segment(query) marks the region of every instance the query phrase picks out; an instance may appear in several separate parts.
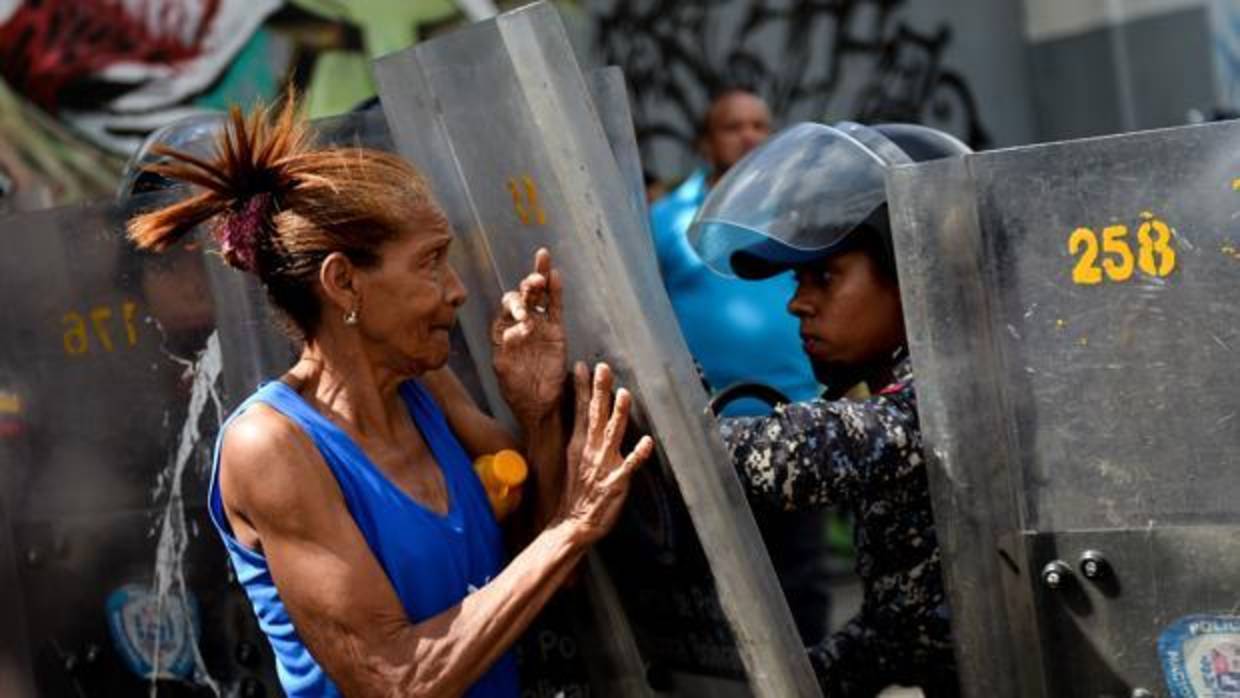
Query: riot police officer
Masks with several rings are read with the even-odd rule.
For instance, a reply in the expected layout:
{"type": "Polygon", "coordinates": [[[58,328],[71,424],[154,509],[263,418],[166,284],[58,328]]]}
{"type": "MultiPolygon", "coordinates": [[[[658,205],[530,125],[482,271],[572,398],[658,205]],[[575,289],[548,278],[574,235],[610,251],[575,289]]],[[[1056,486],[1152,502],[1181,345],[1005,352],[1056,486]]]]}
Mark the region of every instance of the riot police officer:
{"type": "Polygon", "coordinates": [[[826,695],[871,697],[893,683],[920,687],[930,697],[958,695],[948,613],[924,461],[886,200],[885,175],[895,165],[968,153],[968,148],[948,134],[915,125],[863,126],[844,122],[833,127],[801,123],[776,136],[735,167],[708,197],[690,235],[695,249],[715,270],[746,279],[762,279],[792,268],[798,284],[787,310],[799,319],[804,350],[827,391],[823,398],[784,405],[768,416],[723,418],[719,427],[751,496],[791,511],[832,505],[851,509],[856,519],[857,572],[864,585],[863,609],[840,630],[807,651],[826,695]],[[859,383],[871,395],[857,401],[840,397],[859,383]]]}

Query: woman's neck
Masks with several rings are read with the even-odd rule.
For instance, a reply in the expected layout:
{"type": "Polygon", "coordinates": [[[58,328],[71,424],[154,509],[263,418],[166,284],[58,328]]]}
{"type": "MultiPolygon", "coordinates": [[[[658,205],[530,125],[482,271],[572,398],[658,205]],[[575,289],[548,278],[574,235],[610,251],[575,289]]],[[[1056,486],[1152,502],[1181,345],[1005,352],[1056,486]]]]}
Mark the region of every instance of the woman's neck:
{"type": "Polygon", "coordinates": [[[397,389],[407,376],[400,375],[367,357],[358,341],[334,341],[325,337],[307,342],[297,363],[285,376],[286,381],[329,418],[348,426],[360,436],[390,437],[407,417],[397,389]]]}

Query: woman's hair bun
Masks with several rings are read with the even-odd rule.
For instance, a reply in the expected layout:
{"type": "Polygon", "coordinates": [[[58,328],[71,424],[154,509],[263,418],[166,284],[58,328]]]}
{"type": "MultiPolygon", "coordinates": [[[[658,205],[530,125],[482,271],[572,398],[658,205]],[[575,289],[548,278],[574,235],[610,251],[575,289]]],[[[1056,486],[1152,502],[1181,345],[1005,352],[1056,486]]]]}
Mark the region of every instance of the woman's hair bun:
{"type": "Polygon", "coordinates": [[[169,159],[165,162],[146,166],[146,170],[170,179],[199,187],[201,191],[177,203],[133,217],[127,224],[128,237],[140,248],[160,251],[178,242],[200,225],[209,223],[225,260],[232,266],[245,271],[258,272],[263,247],[271,244],[272,219],[279,209],[282,195],[298,185],[297,157],[313,148],[306,121],[297,117],[297,96],[290,90],[278,112],[269,107],[257,107],[247,119],[238,107],[233,106],[223,130],[217,137],[213,155],[206,158],[163,146],[155,146],[153,152],[169,159]]]}

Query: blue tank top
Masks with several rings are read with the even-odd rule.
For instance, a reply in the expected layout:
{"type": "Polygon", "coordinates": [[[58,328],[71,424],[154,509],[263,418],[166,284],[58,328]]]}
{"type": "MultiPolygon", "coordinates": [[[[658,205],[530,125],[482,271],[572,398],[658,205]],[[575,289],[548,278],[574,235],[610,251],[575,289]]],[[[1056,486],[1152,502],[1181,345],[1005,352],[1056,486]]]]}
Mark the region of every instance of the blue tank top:
{"type": "MultiPolygon", "coordinates": [[[[416,381],[405,382],[399,389],[413,420],[442,471],[450,497],[449,513],[442,516],[415,502],[380,471],[346,433],[308,404],[296,391],[279,380],[266,383],[230,416],[229,423],[256,402],[270,406],[298,425],[311,437],[339,484],[352,517],[395,590],[410,621],[416,624],[459,604],[471,592],[484,586],[503,569],[505,558],[501,532],[469,458],[430,395],[416,381]]],[[[227,423],[217,439],[209,496],[209,514],[222,538],[238,578],[274,651],[280,683],[289,698],[339,696],[340,692],[301,641],[276,588],[264,556],[236,541],[226,518],[218,489],[219,449],[227,423]]],[[[464,694],[471,698],[514,698],[519,692],[515,658],[508,652],[464,694]]]]}

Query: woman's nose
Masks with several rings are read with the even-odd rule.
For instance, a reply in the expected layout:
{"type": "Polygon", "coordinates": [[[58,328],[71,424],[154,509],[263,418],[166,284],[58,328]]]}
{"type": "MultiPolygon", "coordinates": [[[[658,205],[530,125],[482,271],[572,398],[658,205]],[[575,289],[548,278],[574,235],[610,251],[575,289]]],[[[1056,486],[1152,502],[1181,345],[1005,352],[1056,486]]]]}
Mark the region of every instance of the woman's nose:
{"type": "Polygon", "coordinates": [[[446,299],[452,306],[457,307],[462,306],[467,299],[468,294],[459,276],[453,267],[449,264],[448,269],[449,273],[447,283],[447,288],[446,299]]]}

